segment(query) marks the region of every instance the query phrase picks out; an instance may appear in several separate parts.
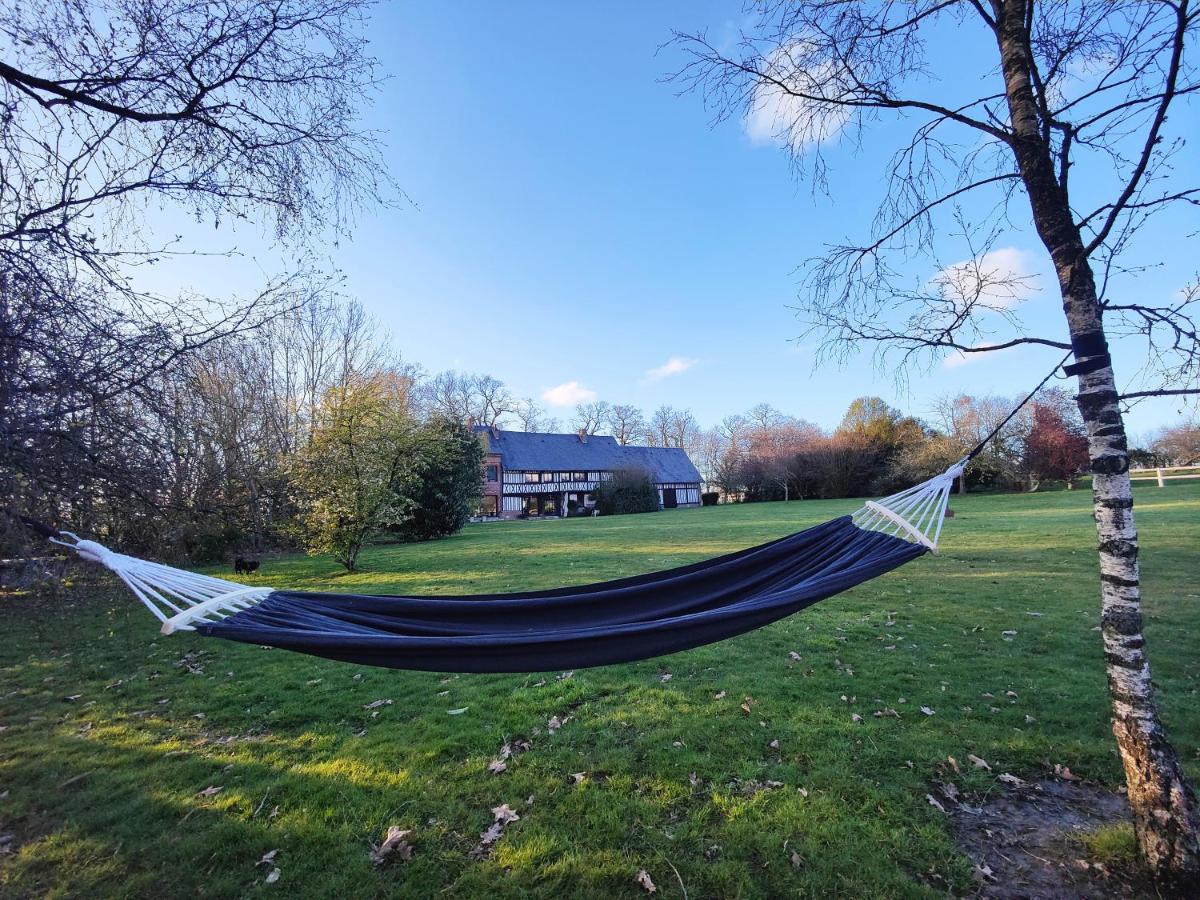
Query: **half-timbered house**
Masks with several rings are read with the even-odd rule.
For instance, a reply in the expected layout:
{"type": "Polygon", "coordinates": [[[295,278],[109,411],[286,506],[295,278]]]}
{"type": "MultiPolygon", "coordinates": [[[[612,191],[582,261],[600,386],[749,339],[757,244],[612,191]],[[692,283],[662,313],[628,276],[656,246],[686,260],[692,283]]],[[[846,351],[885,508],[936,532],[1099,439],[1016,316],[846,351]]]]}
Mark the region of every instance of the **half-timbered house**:
{"type": "Polygon", "coordinates": [[[619,469],[638,468],[648,472],[657,489],[661,508],[700,506],[700,474],[683,449],[622,446],[610,435],[563,434],[505,431],[495,427],[480,426],[475,429],[485,447],[483,515],[510,518],[521,516],[541,517],[585,514],[594,507],[593,491],[619,469]]]}

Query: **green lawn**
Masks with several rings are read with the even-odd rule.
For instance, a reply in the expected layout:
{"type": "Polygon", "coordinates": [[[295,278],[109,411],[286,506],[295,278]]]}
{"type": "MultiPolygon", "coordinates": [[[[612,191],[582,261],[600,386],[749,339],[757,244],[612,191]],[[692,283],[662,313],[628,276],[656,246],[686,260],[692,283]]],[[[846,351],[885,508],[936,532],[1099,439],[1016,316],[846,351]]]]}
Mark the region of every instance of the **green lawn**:
{"type": "MultiPolygon", "coordinates": [[[[13,836],[0,857],[0,895],[226,897],[305,893],[314,896],[644,896],[634,877],[644,867],[665,897],[697,897],[939,895],[972,887],[971,864],[956,851],[945,817],[925,800],[932,782],[950,779],[977,801],[1002,789],[1001,772],[1037,779],[1060,762],[1086,778],[1116,785],[1121,774],[1110,735],[1099,639],[1095,540],[1087,492],[956,498],[939,557],[928,557],[769,628],[731,641],[639,664],[530,676],[452,676],[367,669],[188,635],[163,638],[137,601],[112,589],[78,588],[67,599],[3,597],[5,634],[0,645],[0,830],[13,836]],[[367,854],[393,824],[412,831],[413,858],[373,866],[367,854]],[[519,812],[485,860],[471,854],[501,803],[519,812]],[[487,770],[502,744],[522,738],[531,744],[498,775],[487,770]],[[991,774],[966,763],[969,753],[988,760],[991,774]],[[961,775],[947,770],[948,755],[963,763],[961,775]]],[[[478,525],[445,542],[367,551],[360,574],[343,575],[326,559],[267,560],[261,583],[366,592],[464,592],[559,586],[672,566],[762,541],[852,509],[852,502],[802,502],[723,507],[608,519],[478,525]]],[[[1200,484],[1138,487],[1151,656],[1168,727],[1194,775],[1200,775],[1200,659],[1193,634],[1200,623],[1200,484]]]]}

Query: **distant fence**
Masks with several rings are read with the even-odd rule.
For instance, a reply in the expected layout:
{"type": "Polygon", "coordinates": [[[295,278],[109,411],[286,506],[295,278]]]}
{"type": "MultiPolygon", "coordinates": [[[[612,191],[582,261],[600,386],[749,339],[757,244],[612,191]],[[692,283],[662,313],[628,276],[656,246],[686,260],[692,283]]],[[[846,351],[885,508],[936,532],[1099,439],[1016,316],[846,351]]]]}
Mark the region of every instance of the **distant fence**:
{"type": "Polygon", "coordinates": [[[1175,467],[1162,467],[1142,469],[1131,469],[1129,474],[1132,481],[1156,481],[1159,487],[1164,487],[1167,480],[1195,479],[1200,478],[1200,466],[1177,466],[1175,467]]]}

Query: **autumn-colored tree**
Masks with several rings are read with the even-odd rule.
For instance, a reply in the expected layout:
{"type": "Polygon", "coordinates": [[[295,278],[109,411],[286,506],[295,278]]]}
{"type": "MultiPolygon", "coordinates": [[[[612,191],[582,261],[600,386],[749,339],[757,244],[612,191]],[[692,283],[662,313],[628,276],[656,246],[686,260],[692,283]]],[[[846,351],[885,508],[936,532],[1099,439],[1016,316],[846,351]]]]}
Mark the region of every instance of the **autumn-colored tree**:
{"type": "Polygon", "coordinates": [[[1065,481],[1072,487],[1074,478],[1086,468],[1088,463],[1088,442],[1081,422],[1072,422],[1050,404],[1034,403],[1031,428],[1024,440],[1024,464],[1030,478],[1031,490],[1035,490],[1042,480],[1065,481]]]}
{"type": "Polygon", "coordinates": [[[350,572],[356,569],[358,556],[365,542],[389,528],[403,525],[416,505],[413,488],[417,475],[412,449],[417,437],[417,425],[408,408],[408,384],[383,374],[367,375],[351,374],[339,385],[328,390],[317,408],[311,440],[294,455],[289,474],[299,515],[296,532],[309,554],[329,553],[350,572]]]}

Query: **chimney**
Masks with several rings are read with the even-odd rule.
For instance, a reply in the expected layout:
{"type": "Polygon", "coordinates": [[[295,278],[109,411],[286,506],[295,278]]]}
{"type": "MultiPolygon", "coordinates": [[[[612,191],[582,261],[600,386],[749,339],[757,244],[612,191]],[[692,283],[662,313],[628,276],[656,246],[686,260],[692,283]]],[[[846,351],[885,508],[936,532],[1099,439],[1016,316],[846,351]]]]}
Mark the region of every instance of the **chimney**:
{"type": "Polygon", "coordinates": [[[583,428],[580,428],[577,433],[580,443],[586,444],[588,439],[587,429],[583,428]]]}

